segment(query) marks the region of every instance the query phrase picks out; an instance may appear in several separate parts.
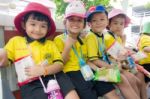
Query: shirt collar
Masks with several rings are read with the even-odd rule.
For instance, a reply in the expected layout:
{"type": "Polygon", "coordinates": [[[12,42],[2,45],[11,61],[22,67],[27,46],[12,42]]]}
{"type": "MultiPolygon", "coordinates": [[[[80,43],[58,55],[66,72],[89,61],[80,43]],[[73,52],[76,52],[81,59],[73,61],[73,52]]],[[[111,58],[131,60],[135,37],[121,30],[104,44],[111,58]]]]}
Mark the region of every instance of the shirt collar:
{"type": "Polygon", "coordinates": [[[33,41],[37,41],[41,43],[44,43],[46,41],[46,37],[44,37],[40,39],[36,40],[32,38],[27,35],[25,36],[28,43],[32,43],[33,41]]]}
{"type": "Polygon", "coordinates": [[[104,36],[102,32],[102,35],[97,34],[99,33],[94,32],[91,30],[89,30],[93,33],[98,37],[102,37],[103,39],[104,36]]]}

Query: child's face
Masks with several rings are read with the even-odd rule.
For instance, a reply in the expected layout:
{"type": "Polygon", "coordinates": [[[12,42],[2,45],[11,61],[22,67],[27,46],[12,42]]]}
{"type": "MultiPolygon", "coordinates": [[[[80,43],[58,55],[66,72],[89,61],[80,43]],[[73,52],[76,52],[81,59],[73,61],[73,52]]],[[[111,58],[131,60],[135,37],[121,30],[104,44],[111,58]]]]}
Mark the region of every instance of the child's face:
{"type": "Polygon", "coordinates": [[[108,19],[105,13],[95,13],[92,17],[91,21],[89,22],[89,26],[90,26],[93,32],[98,33],[102,33],[102,32],[106,27],[108,24],[108,19]]]}
{"type": "Polygon", "coordinates": [[[24,27],[28,36],[36,40],[40,39],[46,36],[46,35],[48,31],[48,23],[45,21],[39,21],[33,18],[33,15],[30,15],[28,19],[25,24],[25,27],[24,27]]]}
{"type": "Polygon", "coordinates": [[[117,16],[113,18],[112,19],[110,23],[109,28],[110,30],[118,35],[121,35],[123,33],[125,22],[125,18],[121,17],[117,17],[117,16]]]}
{"type": "Polygon", "coordinates": [[[84,19],[76,16],[72,16],[68,18],[67,17],[65,24],[66,28],[70,34],[78,34],[83,30],[84,26],[84,19]]]}

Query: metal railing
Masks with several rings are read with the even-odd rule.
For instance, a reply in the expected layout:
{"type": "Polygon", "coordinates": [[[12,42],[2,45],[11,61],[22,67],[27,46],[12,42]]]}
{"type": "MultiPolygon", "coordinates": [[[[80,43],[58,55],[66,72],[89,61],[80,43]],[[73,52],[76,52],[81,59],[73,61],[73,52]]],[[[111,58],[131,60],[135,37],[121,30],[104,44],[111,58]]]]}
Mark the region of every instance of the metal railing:
{"type": "Polygon", "coordinates": [[[150,11],[140,12],[134,12],[133,10],[132,14],[133,16],[138,17],[148,17],[149,16],[150,18],[150,11]]]}

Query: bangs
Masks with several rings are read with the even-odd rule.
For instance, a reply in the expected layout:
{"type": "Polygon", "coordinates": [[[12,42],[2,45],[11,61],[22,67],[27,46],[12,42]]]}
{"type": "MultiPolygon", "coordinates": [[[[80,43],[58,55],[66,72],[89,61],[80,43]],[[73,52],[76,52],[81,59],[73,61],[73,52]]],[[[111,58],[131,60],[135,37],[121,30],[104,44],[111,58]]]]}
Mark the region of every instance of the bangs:
{"type": "Polygon", "coordinates": [[[42,21],[44,21],[48,23],[48,27],[50,27],[50,23],[49,18],[45,15],[41,13],[37,12],[31,12],[27,14],[24,16],[24,22],[26,23],[30,15],[31,16],[32,14],[32,18],[35,20],[42,21]]]}

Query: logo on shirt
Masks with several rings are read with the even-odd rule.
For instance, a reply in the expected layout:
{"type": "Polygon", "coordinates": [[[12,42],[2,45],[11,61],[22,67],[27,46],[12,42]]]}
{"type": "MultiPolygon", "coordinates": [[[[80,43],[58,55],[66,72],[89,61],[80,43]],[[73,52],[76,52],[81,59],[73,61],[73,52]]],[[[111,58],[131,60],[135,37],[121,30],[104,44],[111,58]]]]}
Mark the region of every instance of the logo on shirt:
{"type": "Polygon", "coordinates": [[[51,58],[51,54],[50,53],[46,53],[44,57],[44,58],[49,60],[51,58]]]}

